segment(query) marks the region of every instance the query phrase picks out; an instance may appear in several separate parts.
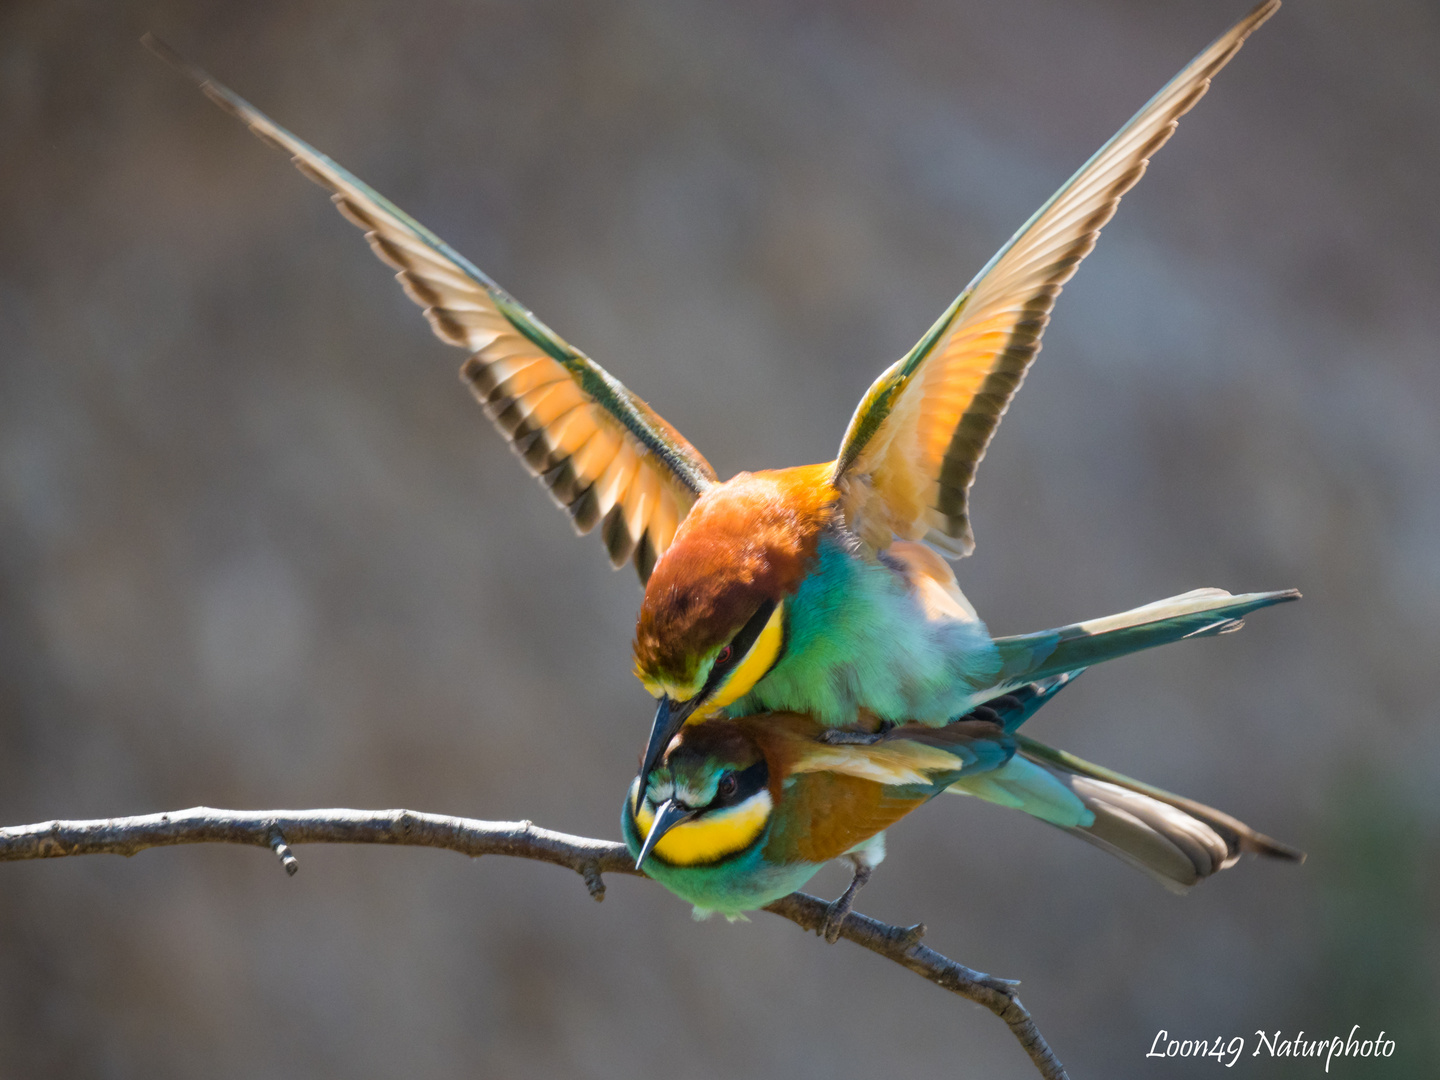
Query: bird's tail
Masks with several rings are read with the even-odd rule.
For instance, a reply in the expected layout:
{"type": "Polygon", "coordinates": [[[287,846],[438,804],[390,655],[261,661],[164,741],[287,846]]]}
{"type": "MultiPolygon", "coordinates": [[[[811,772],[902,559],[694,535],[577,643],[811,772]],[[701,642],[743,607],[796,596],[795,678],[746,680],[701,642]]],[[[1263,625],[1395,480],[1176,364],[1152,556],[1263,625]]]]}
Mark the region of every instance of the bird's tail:
{"type": "Polygon", "coordinates": [[[1008,735],[1014,732],[1062,689],[1083,672],[1083,668],[1048,676],[1012,689],[1000,696],[989,699],[966,715],[966,719],[988,720],[1001,726],[1008,735]]]}
{"type": "Polygon", "coordinates": [[[1210,807],[1147,785],[1026,737],[1016,735],[1017,758],[1046,773],[1083,803],[1091,819],[1089,823],[1059,824],[1069,832],[1117,856],[1159,881],[1173,891],[1180,892],[1235,863],[1244,852],[1303,863],[1304,853],[1271,839],[1232,817],[1210,807]]]}
{"type": "Polygon", "coordinates": [[[1260,608],[1300,598],[1298,590],[1290,590],[1233,595],[1221,589],[1200,589],[1111,616],[1036,633],[994,639],[1002,661],[1001,673],[993,690],[995,697],[1021,686],[1141,650],[1187,638],[1212,636],[1240,629],[1245,615],[1260,608]]]}

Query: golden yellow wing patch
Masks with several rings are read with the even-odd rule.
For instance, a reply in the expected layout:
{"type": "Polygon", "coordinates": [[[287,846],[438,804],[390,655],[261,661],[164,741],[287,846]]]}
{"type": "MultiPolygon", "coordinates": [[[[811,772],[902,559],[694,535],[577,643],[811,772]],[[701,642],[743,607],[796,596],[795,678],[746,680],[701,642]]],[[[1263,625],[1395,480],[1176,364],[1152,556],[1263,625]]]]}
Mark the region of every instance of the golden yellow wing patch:
{"type": "Polygon", "coordinates": [[[1102,226],[1113,216],[1121,196],[1141,178],[1150,157],[1169,139],[1179,120],[1206,92],[1211,78],[1230,60],[1246,38],[1279,7],[1279,0],[1266,0],[1195,58],[1073,176],[990,261],[909,354],[881,375],[861,402],[847,430],[835,468],[835,483],[842,493],[841,507],[851,528],[876,551],[893,539],[923,540],[953,558],[969,554],[974,545],[967,497],[975,472],[1002,417],[1037,353],[1057,295],[1095,244],[1102,226]]]}
{"type": "Polygon", "coordinates": [[[838,857],[887,828],[926,801],[926,796],[902,795],[884,785],[833,772],[819,772],[794,777],[787,787],[779,813],[783,816],[772,830],[765,854],[776,861],[801,860],[811,862],[824,862],[838,857]]]}
{"type": "Polygon", "coordinates": [[[965,763],[953,753],[938,747],[903,739],[869,745],[825,745],[817,742],[795,761],[792,767],[792,774],[811,773],[834,773],[889,787],[928,786],[946,774],[958,771],[965,763]]]}
{"type": "Polygon", "coordinates": [[[341,214],[363,230],[374,253],[397,270],[397,278],[442,340],[473,352],[461,373],[494,423],[583,534],[601,524],[601,535],[614,566],[632,559],[643,582],[696,498],[716,479],[712,467],[678,432],[596,363],[564,341],[463,256],[364,183],[148,35],[146,46],[196,81],[204,93],[263,140],[289,154],[300,172],[329,191],[341,214]]]}

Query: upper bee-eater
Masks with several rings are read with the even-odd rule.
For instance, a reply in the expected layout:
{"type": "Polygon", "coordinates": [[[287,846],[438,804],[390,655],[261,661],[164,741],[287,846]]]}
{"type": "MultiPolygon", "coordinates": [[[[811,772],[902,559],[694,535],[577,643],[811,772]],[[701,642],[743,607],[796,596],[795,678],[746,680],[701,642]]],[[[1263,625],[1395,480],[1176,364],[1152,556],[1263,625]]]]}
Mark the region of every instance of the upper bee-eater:
{"type": "Polygon", "coordinates": [[[1166,641],[1232,629],[1249,610],[1299,595],[1201,590],[1101,620],[1019,637],[993,639],[962,594],[947,562],[973,549],[968,494],[976,467],[1039,347],[1054,301],[1147,163],[1251,32],[1280,5],[1266,0],[1191,62],[1111,139],[1004,245],[908,353],[882,373],[856,408],[833,462],[719,478],[709,464],[679,433],[597,364],[559,337],[470,262],[357,178],[152,40],[149,44],[194,77],[205,93],[265,140],[287,151],[303,173],[327,189],[341,212],[360,228],[444,341],[470,351],[461,373],[514,449],[583,533],[597,527],[614,565],[632,560],[646,586],[634,642],[636,672],[659,704],[640,772],[645,775],[683,724],[711,717],[796,711],[831,732],[862,723],[944,725],[1016,687],[1166,641]]]}
{"type": "Polygon", "coordinates": [[[1062,674],[1018,689],[943,727],[908,724],[887,729],[873,742],[833,745],[813,717],[790,713],[716,719],[687,727],[670,743],[653,772],[632,782],[621,817],[626,843],[650,876],[696,906],[697,915],[715,911],[732,917],[764,905],[804,885],[826,861],[845,858],[856,868],[851,885],[831,907],[823,932],[834,942],[857,890],[884,856],[884,829],[942,791],[967,794],[1029,813],[1115,854],[1178,892],[1235,863],[1246,852],[1299,861],[1304,856],[1221,812],[1135,781],[1017,734],[1016,729],[1073,676],[1062,674]]]}

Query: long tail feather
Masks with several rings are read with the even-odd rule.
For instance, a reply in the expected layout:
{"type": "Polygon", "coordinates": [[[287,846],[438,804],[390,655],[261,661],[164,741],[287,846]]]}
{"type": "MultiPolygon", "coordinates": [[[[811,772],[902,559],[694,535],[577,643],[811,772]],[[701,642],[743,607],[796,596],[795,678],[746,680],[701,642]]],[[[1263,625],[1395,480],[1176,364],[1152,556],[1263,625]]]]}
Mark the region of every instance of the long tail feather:
{"type": "Polygon", "coordinates": [[[967,718],[986,720],[997,724],[1008,734],[1014,732],[1062,689],[1082,673],[1083,669],[1077,669],[1025,684],[987,702],[968,713],[967,718]]]}
{"type": "Polygon", "coordinates": [[[1023,736],[1016,736],[1019,757],[1044,770],[1081,800],[1094,817],[1090,824],[1060,826],[1069,832],[1121,858],[1177,893],[1234,864],[1245,852],[1299,863],[1305,861],[1304,853],[1267,837],[1223,812],[1132,779],[1023,736]]]}
{"type": "Polygon", "coordinates": [[[994,693],[1003,694],[1018,686],[1082,668],[1127,654],[1187,638],[1212,636],[1239,630],[1245,615],[1261,608],[1301,598],[1297,589],[1234,595],[1219,589],[1200,589],[1111,616],[1037,633],[995,639],[1004,666],[994,693]]]}

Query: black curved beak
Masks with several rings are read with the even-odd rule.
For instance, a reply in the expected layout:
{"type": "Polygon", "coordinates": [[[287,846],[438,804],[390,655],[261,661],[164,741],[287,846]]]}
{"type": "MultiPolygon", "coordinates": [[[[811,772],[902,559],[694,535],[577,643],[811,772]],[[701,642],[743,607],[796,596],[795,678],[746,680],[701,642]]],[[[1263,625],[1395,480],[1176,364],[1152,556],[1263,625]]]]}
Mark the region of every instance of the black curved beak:
{"type": "Polygon", "coordinates": [[[642,788],[672,739],[679,731],[698,703],[700,695],[688,701],[675,702],[667,696],[661,698],[653,723],[649,739],[639,772],[642,788]]]}
{"type": "Polygon", "coordinates": [[[653,823],[636,861],[635,870],[640,870],[655,844],[669,831],[677,825],[695,816],[696,812],[677,803],[672,798],[662,803],[657,809],[653,823]]]}

